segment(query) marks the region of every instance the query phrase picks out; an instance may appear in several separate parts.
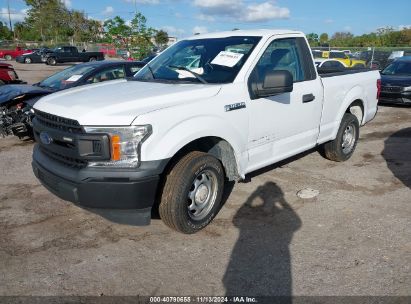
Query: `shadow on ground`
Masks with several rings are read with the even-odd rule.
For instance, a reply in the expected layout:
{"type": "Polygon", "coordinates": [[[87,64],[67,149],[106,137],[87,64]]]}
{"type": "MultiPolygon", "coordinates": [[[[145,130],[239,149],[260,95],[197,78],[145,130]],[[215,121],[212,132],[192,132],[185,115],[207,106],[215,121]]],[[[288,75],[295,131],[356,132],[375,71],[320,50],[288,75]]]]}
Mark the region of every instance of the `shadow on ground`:
{"type": "MultiPolygon", "coordinates": [[[[223,280],[227,296],[239,295],[258,296],[274,295],[279,296],[292,296],[291,260],[289,246],[294,233],[301,227],[301,220],[284,198],[284,194],[279,186],[273,182],[268,182],[255,190],[245,202],[233,218],[234,225],[239,229],[240,235],[233,249],[223,280]]],[[[280,303],[290,303],[288,301],[280,303]]]]}
{"type": "Polygon", "coordinates": [[[409,188],[411,188],[411,128],[405,128],[394,133],[387,138],[384,143],[384,149],[382,155],[387,163],[387,167],[391,170],[395,177],[399,179],[403,184],[409,188]]]}

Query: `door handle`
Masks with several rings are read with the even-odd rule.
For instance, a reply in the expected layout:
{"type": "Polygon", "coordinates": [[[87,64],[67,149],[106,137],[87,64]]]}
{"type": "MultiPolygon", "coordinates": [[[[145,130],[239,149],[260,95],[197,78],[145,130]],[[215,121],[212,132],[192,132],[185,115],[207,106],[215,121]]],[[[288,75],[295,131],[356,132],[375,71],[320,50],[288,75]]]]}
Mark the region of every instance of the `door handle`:
{"type": "Polygon", "coordinates": [[[315,100],[315,96],[311,93],[310,94],[306,94],[302,96],[302,101],[303,103],[307,103],[312,101],[315,100]]]}

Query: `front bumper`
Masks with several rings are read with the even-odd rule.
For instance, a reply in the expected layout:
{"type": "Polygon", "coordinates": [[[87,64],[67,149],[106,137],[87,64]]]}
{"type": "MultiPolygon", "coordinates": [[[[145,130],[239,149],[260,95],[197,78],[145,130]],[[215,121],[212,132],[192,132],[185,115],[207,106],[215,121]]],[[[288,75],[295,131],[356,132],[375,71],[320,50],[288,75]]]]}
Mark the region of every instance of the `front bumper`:
{"type": "Polygon", "coordinates": [[[130,224],[139,225],[144,225],[149,224],[151,216],[151,209],[156,198],[157,189],[159,181],[159,177],[165,166],[166,160],[155,162],[143,162],[141,166],[136,170],[103,169],[99,168],[88,168],[78,169],[69,167],[50,158],[42,152],[36,143],[34,148],[32,165],[34,174],[47,189],[63,200],[69,201],[86,208],[113,221],[130,224]]]}

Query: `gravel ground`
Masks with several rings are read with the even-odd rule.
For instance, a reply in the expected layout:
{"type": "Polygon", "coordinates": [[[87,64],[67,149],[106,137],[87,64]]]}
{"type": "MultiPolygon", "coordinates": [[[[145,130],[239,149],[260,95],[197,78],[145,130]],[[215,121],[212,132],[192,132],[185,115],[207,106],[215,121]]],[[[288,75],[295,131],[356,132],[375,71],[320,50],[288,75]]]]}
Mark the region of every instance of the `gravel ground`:
{"type": "MultiPolygon", "coordinates": [[[[317,151],[308,152],[250,175],[248,182],[232,185],[224,206],[216,218],[206,229],[195,235],[183,235],[170,230],[159,219],[154,219],[149,227],[135,227],[116,224],[55,197],[43,188],[32,174],[30,162],[33,143],[12,138],[0,139],[0,295],[225,295],[375,295],[411,295],[411,108],[383,106],[373,121],[361,129],[360,140],[353,158],[343,163],[335,163],[322,158],[317,151]],[[305,187],[320,191],[314,199],[300,199],[296,193],[305,187]]],[[[19,77],[33,84],[61,67],[15,64],[19,77]]]]}

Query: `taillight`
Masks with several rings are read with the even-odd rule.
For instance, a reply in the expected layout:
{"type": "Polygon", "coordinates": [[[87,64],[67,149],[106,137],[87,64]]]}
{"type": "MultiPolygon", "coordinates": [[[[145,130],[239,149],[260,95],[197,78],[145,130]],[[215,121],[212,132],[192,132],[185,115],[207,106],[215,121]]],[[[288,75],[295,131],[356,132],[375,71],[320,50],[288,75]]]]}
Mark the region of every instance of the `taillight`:
{"type": "Polygon", "coordinates": [[[377,82],[377,99],[381,98],[380,97],[381,89],[381,79],[378,79],[377,82]]]}
{"type": "Polygon", "coordinates": [[[13,71],[7,71],[8,74],[11,80],[16,80],[17,79],[16,75],[17,76],[15,72],[13,71]]]}

